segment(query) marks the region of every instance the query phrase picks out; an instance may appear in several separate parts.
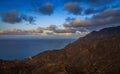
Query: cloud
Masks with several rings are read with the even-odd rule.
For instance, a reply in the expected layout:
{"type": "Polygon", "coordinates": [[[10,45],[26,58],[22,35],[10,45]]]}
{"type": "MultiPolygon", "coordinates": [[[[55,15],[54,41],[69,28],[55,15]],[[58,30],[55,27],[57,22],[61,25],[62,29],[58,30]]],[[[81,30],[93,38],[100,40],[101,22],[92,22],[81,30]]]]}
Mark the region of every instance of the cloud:
{"type": "Polygon", "coordinates": [[[96,12],[93,8],[87,8],[84,12],[84,14],[88,14],[86,15],[91,14],[92,14],[96,12]]]}
{"type": "Polygon", "coordinates": [[[44,30],[52,30],[53,31],[57,29],[57,26],[55,25],[51,25],[49,26],[44,28],[44,30]]]}
{"type": "Polygon", "coordinates": [[[28,32],[26,30],[14,29],[11,29],[7,30],[1,30],[2,32],[0,34],[26,34],[28,32]]]}
{"type": "Polygon", "coordinates": [[[10,29],[5,32],[7,33],[22,33],[26,31],[24,30],[14,29],[10,29]]]}
{"type": "Polygon", "coordinates": [[[37,35],[39,33],[44,33],[44,30],[47,30],[51,32],[52,31],[57,34],[62,33],[66,35],[65,33],[76,33],[76,31],[84,32],[88,32],[88,30],[87,29],[83,27],[75,28],[65,28],[61,29],[63,28],[58,28],[54,25],[50,25],[52,26],[44,27],[38,27],[35,29],[32,28],[27,30],[19,29],[12,29],[4,30],[0,30],[0,35],[8,34],[9,35],[25,35],[29,34],[27,35],[32,34],[36,34],[37,35]]]}
{"type": "Polygon", "coordinates": [[[35,17],[26,15],[27,14],[22,14],[21,17],[21,19],[26,21],[30,23],[30,24],[34,24],[35,20],[35,17]]]}
{"type": "Polygon", "coordinates": [[[112,23],[112,25],[116,24],[120,24],[120,9],[110,9],[106,10],[102,12],[96,14],[92,17],[88,19],[76,19],[69,22],[65,22],[63,25],[65,26],[63,27],[72,27],[76,28],[81,27],[86,27],[90,26],[88,27],[93,26],[91,27],[95,26],[106,25],[111,25],[112,23]]]}
{"type": "Polygon", "coordinates": [[[116,0],[65,0],[65,2],[64,9],[70,12],[71,13],[76,14],[74,15],[79,14],[84,12],[85,15],[91,14],[95,14],[103,11],[110,8],[116,8],[120,7],[119,2],[120,4],[120,1],[116,0]],[[80,5],[80,3],[82,7],[78,6],[80,5]],[[83,2],[85,4],[82,5],[83,2]],[[86,8],[88,9],[85,9],[86,8]]]}
{"type": "Polygon", "coordinates": [[[43,14],[50,15],[53,13],[55,8],[59,8],[63,7],[64,9],[65,10],[69,12],[70,13],[75,14],[73,15],[78,15],[85,11],[85,14],[88,14],[97,13],[109,8],[114,7],[112,8],[119,7],[119,5],[120,1],[116,0],[49,0],[49,2],[46,0],[41,1],[37,0],[33,0],[35,1],[31,1],[31,5],[33,6],[33,9],[36,9],[34,10],[43,14]],[[95,9],[92,9],[93,8],[95,9]]]}
{"type": "Polygon", "coordinates": [[[22,14],[21,17],[21,19],[29,22],[30,24],[34,24],[35,20],[35,17],[26,15],[27,14],[22,14]]]}
{"type": "Polygon", "coordinates": [[[92,24],[93,23],[89,20],[85,20],[79,19],[75,19],[75,20],[70,21],[72,22],[66,22],[63,24],[65,28],[66,27],[74,27],[87,26],[92,24]]]}
{"type": "Polygon", "coordinates": [[[24,14],[22,14],[21,17],[23,20],[28,21],[28,16],[24,14]]]}
{"type": "Polygon", "coordinates": [[[55,32],[58,33],[75,33],[76,31],[76,29],[64,28],[66,29],[56,29],[55,32]]]}
{"type": "Polygon", "coordinates": [[[31,24],[35,24],[34,21],[35,23],[35,19],[34,18],[36,17],[31,16],[28,17],[28,22],[31,24]]]}
{"type": "Polygon", "coordinates": [[[116,1],[117,0],[85,0],[87,4],[88,3],[89,3],[94,6],[101,6],[109,4],[116,1]]]}
{"type": "Polygon", "coordinates": [[[43,33],[44,28],[40,27],[35,28],[37,29],[30,28],[32,29],[27,30],[28,33],[43,33]]]}
{"type": "Polygon", "coordinates": [[[76,19],[76,18],[67,17],[65,20],[68,22],[69,22],[76,19]]]}
{"type": "Polygon", "coordinates": [[[93,16],[93,19],[103,19],[111,17],[111,18],[114,17],[120,16],[120,9],[109,9],[107,10],[106,10],[102,12],[100,12],[100,13],[93,16]]]}
{"type": "Polygon", "coordinates": [[[2,19],[4,22],[13,23],[11,24],[16,23],[21,21],[21,19],[18,15],[18,11],[14,10],[7,12],[3,12],[2,15],[2,19]]]}
{"type": "Polygon", "coordinates": [[[37,33],[42,33],[43,32],[43,28],[42,27],[38,27],[35,29],[30,29],[26,30],[18,29],[12,29],[4,30],[0,30],[0,34],[17,34],[15,35],[20,34],[24,34],[37,33]]]}
{"type": "Polygon", "coordinates": [[[51,15],[54,11],[54,9],[51,3],[50,2],[46,2],[43,6],[39,7],[36,11],[42,13],[42,14],[51,15]]]}
{"type": "Polygon", "coordinates": [[[32,29],[27,30],[27,33],[42,33],[43,31],[44,30],[40,27],[39,27],[35,29],[30,28],[32,29]]]}
{"type": "Polygon", "coordinates": [[[38,27],[35,31],[37,33],[42,33],[43,32],[43,28],[42,27],[38,27]]]}
{"type": "Polygon", "coordinates": [[[55,25],[50,25],[50,26],[42,28],[43,30],[47,30],[52,31],[56,33],[75,33],[76,31],[76,29],[74,28],[65,28],[63,29],[59,28],[55,25]]]}
{"type": "Polygon", "coordinates": [[[0,30],[0,34],[4,33],[4,31],[2,30],[0,30]]]}
{"type": "Polygon", "coordinates": [[[33,24],[35,22],[35,18],[33,16],[29,16],[25,14],[22,14],[20,15],[17,10],[13,10],[6,12],[2,12],[1,17],[2,15],[1,19],[2,17],[2,21],[13,24],[18,23],[19,23],[23,20],[24,20],[30,23],[31,24],[33,24]]]}
{"type": "Polygon", "coordinates": [[[76,15],[81,14],[82,10],[82,6],[81,8],[77,2],[69,2],[64,5],[64,10],[68,10],[67,11],[76,15]]]}

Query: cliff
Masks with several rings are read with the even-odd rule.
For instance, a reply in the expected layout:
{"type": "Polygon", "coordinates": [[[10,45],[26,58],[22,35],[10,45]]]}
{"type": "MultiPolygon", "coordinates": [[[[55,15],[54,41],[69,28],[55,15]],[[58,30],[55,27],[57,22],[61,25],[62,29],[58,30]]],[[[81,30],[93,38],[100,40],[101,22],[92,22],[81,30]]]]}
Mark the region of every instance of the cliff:
{"type": "Polygon", "coordinates": [[[76,41],[67,45],[66,47],[60,50],[54,50],[46,51],[35,56],[22,60],[16,60],[10,61],[0,60],[0,74],[120,74],[120,26],[116,27],[106,28],[99,31],[95,31],[91,33],[84,37],[80,38],[76,41]]]}

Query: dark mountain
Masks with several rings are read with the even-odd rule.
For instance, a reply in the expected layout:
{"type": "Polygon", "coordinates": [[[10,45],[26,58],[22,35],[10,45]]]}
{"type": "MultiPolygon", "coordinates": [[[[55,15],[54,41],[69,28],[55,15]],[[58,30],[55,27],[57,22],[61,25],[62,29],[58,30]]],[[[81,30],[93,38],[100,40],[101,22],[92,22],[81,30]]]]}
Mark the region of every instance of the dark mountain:
{"type": "Polygon", "coordinates": [[[0,63],[0,74],[120,74],[120,26],[116,27],[106,28],[99,31],[95,31],[91,33],[84,37],[80,38],[76,41],[67,45],[64,49],[58,50],[54,50],[46,51],[35,56],[28,58],[24,60],[19,60],[7,61],[1,60],[0,63]]]}

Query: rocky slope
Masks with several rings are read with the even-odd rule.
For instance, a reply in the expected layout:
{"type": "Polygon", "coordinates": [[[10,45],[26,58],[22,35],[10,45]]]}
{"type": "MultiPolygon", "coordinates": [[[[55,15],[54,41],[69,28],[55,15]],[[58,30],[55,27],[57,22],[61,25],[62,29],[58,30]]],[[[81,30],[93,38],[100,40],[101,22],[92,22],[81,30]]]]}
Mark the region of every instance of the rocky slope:
{"type": "Polygon", "coordinates": [[[82,38],[81,38],[76,41],[72,43],[71,43],[64,48],[60,50],[54,50],[46,51],[30,58],[29,58],[22,60],[18,60],[8,61],[0,60],[0,74],[120,74],[120,26],[116,27],[108,28],[106,28],[99,31],[95,31],[82,38]]]}

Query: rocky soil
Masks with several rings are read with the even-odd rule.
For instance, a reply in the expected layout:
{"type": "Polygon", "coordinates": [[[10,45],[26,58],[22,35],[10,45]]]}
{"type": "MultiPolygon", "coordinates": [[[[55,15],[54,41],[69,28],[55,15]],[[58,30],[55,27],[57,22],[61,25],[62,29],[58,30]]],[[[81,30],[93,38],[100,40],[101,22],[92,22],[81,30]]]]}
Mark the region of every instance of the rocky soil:
{"type": "Polygon", "coordinates": [[[15,60],[11,61],[5,60],[0,60],[0,74],[120,74],[120,26],[116,27],[106,28],[99,31],[95,31],[91,33],[84,37],[80,38],[76,41],[67,45],[66,47],[60,50],[52,50],[46,51],[35,56],[22,60],[15,60]]]}

